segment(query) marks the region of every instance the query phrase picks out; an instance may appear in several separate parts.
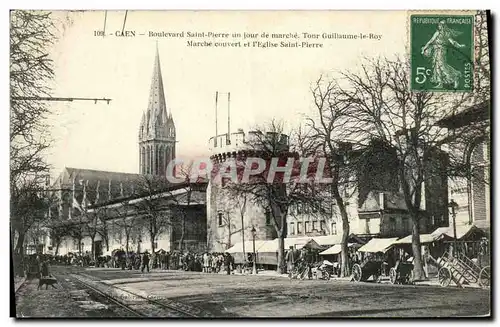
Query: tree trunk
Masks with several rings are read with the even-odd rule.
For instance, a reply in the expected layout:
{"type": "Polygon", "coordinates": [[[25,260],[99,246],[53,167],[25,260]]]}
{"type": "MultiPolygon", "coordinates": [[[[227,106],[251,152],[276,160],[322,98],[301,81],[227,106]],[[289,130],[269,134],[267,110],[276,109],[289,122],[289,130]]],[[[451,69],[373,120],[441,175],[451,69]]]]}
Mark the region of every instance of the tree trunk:
{"type": "Polygon", "coordinates": [[[56,247],[54,252],[55,254],[53,255],[57,256],[58,254],[59,248],[62,241],[62,239],[58,240],[56,242],[56,247]]]}
{"type": "Polygon", "coordinates": [[[423,268],[420,239],[419,224],[418,225],[419,219],[418,213],[412,213],[412,221],[413,225],[412,230],[412,246],[414,270],[413,269],[414,276],[414,280],[425,280],[425,274],[423,268]]]}
{"type": "MultiPolygon", "coordinates": [[[[348,277],[351,273],[350,269],[350,265],[348,251],[348,242],[347,244],[349,234],[349,230],[348,223],[347,224],[347,229],[345,229],[343,231],[342,239],[341,244],[341,277],[348,277]]],[[[344,228],[346,224],[343,221],[343,224],[344,228]]]]}
{"type": "Polygon", "coordinates": [[[128,256],[129,250],[129,239],[130,237],[128,233],[126,235],[126,250],[128,256]]]}
{"type": "Polygon", "coordinates": [[[25,233],[22,231],[18,231],[19,234],[15,249],[15,253],[16,253],[22,257],[23,257],[24,253],[23,248],[24,250],[25,233]]]}
{"type": "Polygon", "coordinates": [[[226,247],[226,249],[229,249],[231,246],[231,231],[230,222],[228,222],[228,241],[226,247]]]}
{"type": "Polygon", "coordinates": [[[96,235],[92,235],[94,236],[91,236],[91,252],[92,258],[95,262],[96,261],[95,244],[95,239],[96,235]]]}
{"type": "Polygon", "coordinates": [[[181,235],[179,241],[179,250],[182,251],[183,251],[184,240],[185,234],[185,219],[184,215],[181,215],[182,222],[181,223],[181,235]]]}
{"type": "Polygon", "coordinates": [[[350,265],[348,253],[348,238],[350,233],[349,222],[349,218],[346,209],[345,204],[340,194],[339,189],[339,182],[340,176],[338,166],[334,166],[332,172],[332,176],[333,182],[331,188],[333,197],[335,200],[341,216],[342,222],[342,228],[343,230],[341,242],[341,260],[340,264],[341,272],[341,277],[346,277],[350,275],[350,265]]]}
{"type": "Polygon", "coordinates": [[[26,233],[18,231],[19,235],[16,245],[13,258],[14,260],[14,265],[16,273],[16,275],[20,277],[24,277],[25,272],[24,271],[24,253],[23,248],[24,250],[24,244],[25,234],[26,233]]]}

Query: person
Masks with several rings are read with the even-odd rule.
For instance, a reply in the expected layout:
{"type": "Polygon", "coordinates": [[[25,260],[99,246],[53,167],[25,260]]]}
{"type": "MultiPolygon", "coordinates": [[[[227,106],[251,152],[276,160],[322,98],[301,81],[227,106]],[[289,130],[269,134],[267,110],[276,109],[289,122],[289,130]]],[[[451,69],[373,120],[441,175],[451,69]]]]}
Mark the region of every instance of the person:
{"type": "Polygon", "coordinates": [[[203,271],[204,273],[208,273],[209,261],[209,256],[207,252],[206,251],[203,255],[203,271]]]}
{"type": "Polygon", "coordinates": [[[447,52],[450,47],[461,48],[466,46],[457,42],[454,38],[462,33],[454,30],[447,26],[445,21],[441,20],[438,25],[436,31],[428,42],[421,48],[421,54],[427,57],[431,57],[432,61],[432,73],[430,81],[435,84],[435,88],[442,88],[444,84],[452,84],[455,89],[458,88],[461,75],[461,72],[447,63],[447,52]]]}
{"type": "Polygon", "coordinates": [[[292,272],[294,268],[294,264],[295,262],[294,257],[294,253],[293,246],[290,246],[286,256],[287,267],[287,271],[290,278],[292,273],[292,272]]]}
{"type": "Polygon", "coordinates": [[[170,252],[166,252],[164,256],[164,264],[165,270],[169,270],[170,252]]]}
{"type": "Polygon", "coordinates": [[[146,250],[143,254],[142,259],[142,263],[141,272],[143,273],[145,268],[147,268],[147,272],[151,271],[150,270],[149,265],[150,261],[150,257],[148,251],[146,250]]]}

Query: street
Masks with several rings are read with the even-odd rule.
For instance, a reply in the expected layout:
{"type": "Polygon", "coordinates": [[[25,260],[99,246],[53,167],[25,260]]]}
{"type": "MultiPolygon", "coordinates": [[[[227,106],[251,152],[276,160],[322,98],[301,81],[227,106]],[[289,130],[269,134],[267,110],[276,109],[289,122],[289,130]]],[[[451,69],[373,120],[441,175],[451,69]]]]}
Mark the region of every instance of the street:
{"type": "Polygon", "coordinates": [[[51,267],[53,274],[59,281],[58,289],[37,290],[38,279],[24,284],[16,295],[17,317],[134,317],[134,311],[128,312],[127,306],[144,316],[155,317],[338,317],[451,317],[488,315],[490,308],[490,290],[486,289],[428,286],[377,284],[369,282],[357,283],[344,280],[290,280],[285,277],[273,275],[231,275],[178,271],[154,271],[150,273],[104,268],[51,267]],[[117,305],[99,292],[105,293],[127,305],[117,305]],[[170,307],[159,307],[162,303],[170,307]],[[131,300],[133,294],[139,297],[131,300]]]}

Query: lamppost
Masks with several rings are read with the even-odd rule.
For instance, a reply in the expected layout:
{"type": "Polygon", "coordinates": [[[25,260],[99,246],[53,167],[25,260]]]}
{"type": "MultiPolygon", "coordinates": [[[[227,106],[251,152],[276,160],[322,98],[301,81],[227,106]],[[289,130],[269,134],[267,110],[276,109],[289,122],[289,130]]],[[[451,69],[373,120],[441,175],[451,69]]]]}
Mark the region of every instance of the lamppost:
{"type": "Polygon", "coordinates": [[[255,242],[256,230],[254,226],[252,226],[252,230],[251,231],[253,239],[253,269],[252,273],[255,275],[257,274],[256,263],[256,259],[255,242]]]}
{"type": "Polygon", "coordinates": [[[457,213],[456,212],[458,208],[458,204],[452,199],[448,205],[448,206],[451,210],[451,214],[453,218],[453,235],[454,237],[453,252],[456,252],[457,250],[457,242],[456,223],[456,217],[457,213]]]}

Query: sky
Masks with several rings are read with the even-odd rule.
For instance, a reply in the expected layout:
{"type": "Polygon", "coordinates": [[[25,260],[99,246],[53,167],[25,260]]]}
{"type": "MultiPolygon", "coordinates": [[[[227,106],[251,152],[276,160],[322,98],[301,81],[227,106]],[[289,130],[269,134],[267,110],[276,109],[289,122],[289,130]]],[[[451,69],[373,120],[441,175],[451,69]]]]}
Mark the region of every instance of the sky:
{"type": "Polygon", "coordinates": [[[107,34],[122,30],[125,12],[109,11],[106,16],[106,37],[94,36],[94,31],[104,29],[105,11],[74,12],[54,12],[60,28],[59,40],[50,51],[55,65],[54,97],[70,97],[111,98],[112,102],[77,101],[51,104],[52,115],[49,121],[54,142],[47,159],[53,167],[53,175],[60,173],[64,167],[82,168],[134,173],[139,170],[138,143],[138,130],[142,114],[147,106],[156,46],[159,51],[167,105],[175,121],[177,135],[176,156],[187,159],[209,155],[208,139],[215,134],[215,91],[220,92],[219,111],[219,134],[227,132],[227,105],[224,93],[231,92],[231,131],[241,128],[246,130],[274,119],[283,120],[288,130],[304,122],[304,116],[313,114],[313,105],[310,87],[321,74],[330,76],[339,70],[356,69],[364,56],[391,56],[405,53],[407,42],[407,13],[403,11],[289,11],[285,12],[191,11],[128,11],[125,30],[137,32],[135,37],[119,37],[107,34]],[[342,39],[317,39],[309,42],[323,44],[323,48],[243,48],[187,47],[188,38],[148,37],[149,31],[157,32],[254,33],[301,33],[374,34],[381,35],[381,39],[348,40],[342,39]]]}

